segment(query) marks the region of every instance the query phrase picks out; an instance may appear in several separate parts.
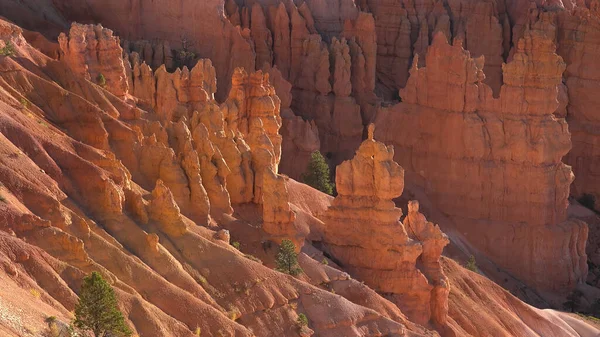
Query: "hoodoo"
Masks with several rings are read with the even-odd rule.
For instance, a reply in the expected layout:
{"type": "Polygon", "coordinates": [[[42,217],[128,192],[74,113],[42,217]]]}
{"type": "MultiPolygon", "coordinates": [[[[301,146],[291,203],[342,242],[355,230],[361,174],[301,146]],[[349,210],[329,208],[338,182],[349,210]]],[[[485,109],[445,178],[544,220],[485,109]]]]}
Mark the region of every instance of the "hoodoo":
{"type": "Polygon", "coordinates": [[[600,271],[599,161],[600,1],[482,0],[0,0],[0,337],[111,335],[208,337],[469,337],[492,336],[537,337],[599,337],[600,271]],[[96,289],[98,310],[92,315],[84,313],[96,289]]]}
{"type": "Polygon", "coordinates": [[[323,239],[326,249],[333,258],[352,275],[379,292],[389,294],[389,298],[400,307],[409,318],[420,324],[427,324],[430,320],[437,324],[444,325],[446,318],[449,285],[438,261],[444,247],[449,241],[437,226],[426,222],[422,214],[418,213],[418,202],[412,200],[409,214],[407,218],[411,235],[407,235],[407,228],[399,221],[403,211],[396,207],[392,199],[399,197],[402,193],[404,186],[404,170],[394,160],[394,148],[373,139],[374,125],[370,124],[368,130],[368,138],[360,146],[353,159],[342,163],[336,168],[336,186],[338,194],[323,217],[325,222],[323,239]],[[423,271],[417,265],[417,259],[422,265],[423,271]]]}

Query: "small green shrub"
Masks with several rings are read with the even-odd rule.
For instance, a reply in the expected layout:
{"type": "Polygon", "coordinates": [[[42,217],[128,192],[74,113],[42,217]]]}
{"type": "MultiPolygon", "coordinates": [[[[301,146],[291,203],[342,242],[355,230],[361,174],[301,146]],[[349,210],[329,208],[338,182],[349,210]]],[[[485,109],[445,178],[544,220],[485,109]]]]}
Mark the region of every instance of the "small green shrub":
{"type": "Polygon", "coordinates": [[[295,245],[291,240],[285,239],[280,245],[278,253],[276,257],[276,262],[277,270],[284,273],[294,276],[299,275],[302,271],[299,265],[297,259],[297,254],[295,250],[295,245]]]}
{"type": "Polygon", "coordinates": [[[201,336],[201,329],[200,327],[196,327],[195,332],[194,330],[194,335],[197,336],[201,336]]]}
{"type": "Polygon", "coordinates": [[[50,323],[48,327],[48,329],[45,335],[43,336],[48,337],[61,337],[61,330],[56,323],[50,323]]]}
{"type": "Polygon", "coordinates": [[[327,259],[325,258],[323,258],[321,262],[323,265],[328,265],[329,263],[327,259]]]}
{"type": "Polygon", "coordinates": [[[238,250],[240,250],[240,242],[234,241],[236,242],[232,242],[231,245],[238,250]]]}
{"type": "Polygon", "coordinates": [[[0,193],[0,202],[6,202],[6,198],[2,195],[0,193]]]}
{"type": "Polygon", "coordinates": [[[308,319],[305,314],[301,313],[298,316],[296,323],[296,326],[301,336],[305,336],[310,334],[310,330],[308,326],[308,319]]]}
{"type": "Polygon", "coordinates": [[[26,98],[22,97],[21,99],[20,97],[20,102],[24,108],[28,108],[29,106],[29,102],[26,98]]]}
{"type": "Polygon", "coordinates": [[[465,267],[471,271],[476,272],[478,272],[478,269],[474,255],[470,255],[470,256],[465,267]]]}
{"type": "Polygon", "coordinates": [[[106,86],[106,80],[105,76],[101,73],[99,73],[96,79],[98,85],[102,86],[102,87],[106,86]]]}
{"type": "Polygon", "coordinates": [[[11,41],[7,41],[4,47],[2,48],[0,48],[0,56],[14,56],[15,52],[14,46],[13,45],[11,41]]]}
{"type": "Polygon", "coordinates": [[[563,304],[564,307],[571,312],[575,311],[580,305],[581,303],[581,298],[582,298],[584,294],[579,290],[575,289],[566,297],[566,301],[563,304]]]}
{"type": "Polygon", "coordinates": [[[38,299],[42,298],[41,297],[41,293],[36,289],[32,288],[31,287],[29,291],[31,295],[38,299]]]}
{"type": "Polygon", "coordinates": [[[67,335],[69,337],[80,337],[81,335],[76,329],[73,324],[69,324],[66,329],[67,335]]]}
{"type": "Polygon", "coordinates": [[[196,58],[196,54],[195,53],[188,50],[187,51],[187,47],[182,49],[174,52],[174,64],[176,68],[182,68],[185,66],[189,68],[191,68],[196,58]]]}
{"type": "Polygon", "coordinates": [[[304,327],[308,326],[308,319],[306,315],[304,313],[300,313],[298,316],[297,321],[297,325],[300,327],[304,327]]]}
{"type": "Polygon", "coordinates": [[[48,316],[45,320],[45,322],[49,324],[53,323],[57,321],[57,317],[55,316],[48,316]]]}

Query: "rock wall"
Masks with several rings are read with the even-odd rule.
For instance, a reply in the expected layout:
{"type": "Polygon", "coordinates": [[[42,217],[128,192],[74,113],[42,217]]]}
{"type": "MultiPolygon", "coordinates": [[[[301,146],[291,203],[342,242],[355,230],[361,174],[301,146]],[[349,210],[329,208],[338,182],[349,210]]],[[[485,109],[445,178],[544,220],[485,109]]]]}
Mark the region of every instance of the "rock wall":
{"type": "Polygon", "coordinates": [[[587,226],[581,223],[565,221],[569,187],[574,178],[571,169],[560,160],[570,149],[571,144],[566,121],[553,115],[558,106],[558,87],[565,64],[555,52],[555,47],[550,34],[536,25],[528,28],[519,42],[511,62],[503,65],[503,83],[499,98],[494,98],[491,88],[484,83],[484,58],[473,59],[462,47],[462,40],[456,38],[453,45],[449,45],[443,33],[437,33],[426,55],[426,67],[418,67],[415,59],[406,88],[400,91],[403,102],[379,115],[376,123],[379,138],[396,146],[396,160],[406,168],[410,178],[424,187],[439,209],[455,218],[460,231],[464,232],[473,244],[496,262],[529,284],[541,289],[567,291],[585,280],[587,272],[585,249],[587,226]],[[543,236],[544,244],[536,244],[543,236]]]}
{"type": "Polygon", "coordinates": [[[112,31],[101,26],[84,25],[73,23],[71,27],[68,35],[63,33],[59,36],[60,52],[60,58],[72,66],[70,67],[76,75],[87,79],[106,87],[112,93],[119,97],[123,98],[129,90],[127,79],[124,72],[123,61],[121,57],[123,50],[120,45],[120,41],[118,37],[114,36],[112,31]]]}
{"type": "Polygon", "coordinates": [[[309,121],[305,120],[300,116],[296,116],[291,108],[292,98],[291,90],[293,85],[284,79],[281,73],[277,67],[266,67],[262,70],[268,73],[270,81],[274,87],[277,95],[280,99],[281,103],[281,110],[282,126],[280,130],[282,138],[281,160],[279,164],[279,171],[296,180],[301,180],[301,177],[305,172],[313,152],[320,150],[320,141],[318,128],[314,121],[309,121]]]}
{"type": "Polygon", "coordinates": [[[381,84],[380,93],[387,99],[393,99],[398,89],[404,87],[409,76],[408,72],[413,57],[420,55],[420,65],[426,65],[425,54],[430,43],[437,32],[443,32],[448,39],[458,38],[463,40],[464,47],[475,57],[485,55],[486,62],[484,70],[486,75],[486,82],[497,93],[502,83],[502,63],[510,48],[511,28],[508,16],[505,12],[504,4],[496,1],[417,1],[395,0],[363,0],[360,6],[363,11],[370,12],[377,18],[375,22],[377,34],[377,77],[381,84]]]}
{"type": "Polygon", "coordinates": [[[200,58],[208,58],[212,60],[216,71],[218,82],[223,84],[219,89],[216,95],[220,100],[224,98],[229,90],[228,85],[235,68],[240,67],[251,70],[255,70],[255,60],[252,48],[247,36],[224,17],[223,0],[198,1],[192,0],[180,0],[175,3],[169,0],[161,0],[143,4],[137,1],[106,0],[92,0],[83,2],[77,1],[65,1],[53,4],[65,17],[69,21],[74,21],[82,23],[93,23],[100,22],[114,31],[123,39],[128,41],[147,40],[158,40],[168,44],[173,50],[182,50],[184,42],[189,42],[188,48],[200,58]]]}
{"type": "MultiPolygon", "coordinates": [[[[292,84],[291,111],[306,120],[313,121],[317,124],[321,152],[328,153],[334,163],[350,158],[362,139],[364,124],[374,116],[376,99],[373,92],[375,85],[375,24],[372,15],[362,13],[350,2],[342,0],[342,11],[333,13],[325,2],[304,2],[298,8],[293,2],[277,1],[248,2],[239,4],[229,0],[225,6],[228,19],[243,31],[249,30],[254,47],[257,65],[266,69],[276,67],[284,80],[292,84]],[[313,17],[313,10],[317,11],[318,18],[313,17]]],[[[296,171],[282,171],[297,177],[296,171]]]]}
{"type": "Polygon", "coordinates": [[[562,12],[557,16],[558,26],[557,42],[559,47],[557,51],[567,62],[567,67],[565,72],[566,84],[568,94],[567,119],[572,137],[573,148],[565,158],[565,162],[573,167],[575,178],[571,193],[578,198],[588,194],[596,199],[595,208],[600,210],[600,115],[596,112],[599,102],[596,93],[600,88],[600,74],[597,69],[600,65],[598,59],[594,57],[600,47],[599,41],[600,35],[600,15],[597,2],[591,2],[589,9],[585,7],[578,7],[572,12],[562,12]]]}
{"type": "Polygon", "coordinates": [[[353,276],[362,281],[377,291],[389,295],[393,302],[412,320],[421,324],[433,323],[444,326],[446,318],[449,286],[438,262],[444,247],[450,240],[436,227],[422,219],[417,207],[412,207],[408,218],[410,226],[406,227],[399,221],[402,211],[396,207],[392,199],[401,196],[404,186],[404,171],[394,160],[394,148],[373,139],[373,124],[369,128],[369,138],[362,143],[352,160],[344,162],[336,168],[336,186],[338,194],[323,217],[325,222],[323,242],[331,257],[353,276]],[[421,261],[423,267],[417,267],[417,260],[421,261]],[[412,233],[407,235],[407,229],[412,233]]]}

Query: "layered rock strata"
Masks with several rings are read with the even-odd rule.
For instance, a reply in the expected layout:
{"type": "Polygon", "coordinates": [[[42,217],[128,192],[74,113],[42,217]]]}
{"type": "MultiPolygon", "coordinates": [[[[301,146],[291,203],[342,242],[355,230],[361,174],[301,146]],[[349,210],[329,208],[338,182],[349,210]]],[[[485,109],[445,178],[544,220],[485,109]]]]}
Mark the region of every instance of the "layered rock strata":
{"type": "MultiPolygon", "coordinates": [[[[374,116],[376,99],[373,92],[375,85],[375,24],[372,15],[359,12],[357,8],[345,1],[349,12],[341,12],[340,17],[335,19],[336,23],[318,23],[319,28],[315,28],[315,22],[321,22],[312,15],[313,9],[330,15],[329,10],[316,3],[303,3],[298,7],[291,2],[275,1],[259,1],[247,6],[238,6],[234,1],[227,1],[226,12],[231,22],[242,30],[248,29],[255,49],[257,66],[268,69],[274,66],[279,70],[283,79],[292,84],[293,99],[290,103],[293,112],[304,119],[315,122],[319,131],[320,150],[324,153],[328,153],[334,163],[350,157],[360,143],[363,133],[363,122],[367,122],[374,116]],[[322,35],[318,32],[329,32],[322,35]]],[[[296,177],[295,171],[284,171],[296,177]]]]}
{"type": "Polygon", "coordinates": [[[444,326],[447,306],[448,285],[437,261],[441,254],[443,248],[449,241],[439,230],[419,217],[418,208],[414,206],[409,214],[411,235],[407,234],[407,228],[399,220],[402,210],[396,207],[392,199],[401,196],[404,186],[404,171],[394,160],[394,151],[392,146],[387,146],[373,139],[373,124],[369,129],[369,137],[361,145],[352,160],[343,162],[336,170],[336,186],[338,194],[323,217],[325,223],[323,241],[329,254],[353,276],[362,281],[380,293],[388,294],[410,319],[422,324],[430,321],[444,326]],[[417,268],[417,260],[422,260],[424,270],[417,268]]]}
{"type": "Polygon", "coordinates": [[[100,25],[84,25],[73,23],[68,34],[61,33],[59,37],[59,42],[61,51],[60,56],[65,62],[71,65],[71,68],[76,75],[87,79],[106,87],[109,91],[119,97],[123,98],[128,91],[128,82],[122,71],[123,67],[123,61],[121,57],[123,50],[120,45],[120,39],[114,36],[111,30],[104,28],[100,25]]]}
{"type": "MultiPolygon", "coordinates": [[[[300,313],[304,313],[311,324],[303,335],[376,336],[383,332],[393,336],[418,336],[436,334],[419,327],[413,332],[400,321],[392,321],[381,307],[373,306],[381,312],[277,272],[249,259],[228,244],[230,236],[224,231],[215,232],[207,228],[209,216],[218,216],[247,224],[230,216],[227,207],[234,195],[247,201],[252,209],[261,209],[252,202],[255,195],[254,178],[246,192],[227,187],[232,177],[245,170],[255,178],[254,159],[262,152],[276,153],[262,120],[278,116],[277,103],[265,74],[236,71],[235,98],[226,106],[219,106],[213,99],[214,70],[208,61],[176,73],[144,72],[153,75],[140,83],[155,83],[157,99],[148,102],[151,109],[143,110],[118,98],[107,90],[82,77],[75,76],[67,57],[58,61],[48,58],[27,43],[17,27],[0,20],[0,39],[14,45],[14,55],[0,57],[0,214],[0,278],[16,294],[25,294],[21,305],[29,309],[37,304],[45,315],[34,317],[41,322],[51,313],[60,321],[69,322],[83,276],[98,270],[113,286],[128,325],[140,336],[195,336],[197,330],[208,336],[299,336],[296,324],[300,313]],[[262,127],[233,135],[231,125],[253,124],[262,127]],[[265,143],[249,141],[259,130],[265,143]],[[332,305],[342,310],[322,316],[332,305]],[[234,119],[233,106],[240,114],[234,119]]],[[[281,181],[285,178],[274,174],[269,160],[263,175],[262,212],[257,213],[260,221],[285,223],[293,218],[281,181]],[[276,200],[266,198],[271,190],[281,193],[276,200]]],[[[3,310],[13,311],[5,305],[16,295],[8,296],[4,286],[1,291],[3,310]]],[[[3,319],[0,329],[4,334],[7,326],[3,319]]],[[[13,335],[13,327],[9,325],[8,334],[13,335]]],[[[124,68],[114,73],[127,73],[124,68]]]]}
{"type": "Polygon", "coordinates": [[[538,289],[567,291],[583,281],[587,273],[585,249],[587,226],[583,223],[566,221],[567,198],[573,177],[570,167],[561,162],[571,145],[566,121],[553,115],[558,106],[557,94],[565,64],[555,52],[555,45],[545,31],[533,28],[525,31],[511,62],[503,65],[503,84],[499,98],[494,98],[491,88],[484,83],[484,58],[474,59],[462,47],[461,40],[455,39],[454,45],[449,45],[443,33],[437,33],[426,55],[426,67],[418,67],[414,61],[407,87],[400,91],[403,102],[379,115],[377,134],[379,138],[396,146],[396,160],[407,169],[409,177],[424,187],[439,209],[455,218],[457,225],[473,244],[500,265],[538,289]]]}
{"type": "Polygon", "coordinates": [[[413,57],[420,56],[420,66],[427,65],[425,56],[428,47],[436,33],[441,32],[449,39],[459,38],[463,41],[465,49],[469,50],[473,56],[485,56],[486,62],[484,70],[486,75],[486,82],[497,94],[502,83],[502,63],[510,48],[511,38],[511,25],[503,4],[496,1],[454,1],[450,2],[438,1],[419,1],[366,0],[359,2],[362,10],[371,13],[377,18],[375,22],[377,34],[377,77],[381,84],[381,94],[388,99],[396,98],[395,91],[406,86],[413,57]]]}
{"type": "MultiPolygon", "coordinates": [[[[117,60],[116,66],[111,69],[105,68],[106,78],[118,78],[126,84],[128,78],[131,86],[126,86],[123,95],[134,95],[141,105],[149,110],[147,117],[156,121],[140,121],[141,111],[126,117],[138,132],[132,136],[134,157],[124,157],[123,162],[143,187],[150,190],[159,178],[170,189],[182,213],[201,224],[208,224],[209,215],[232,214],[232,204],[253,202],[262,206],[265,213],[265,230],[274,236],[296,238],[293,225],[294,215],[287,205],[287,198],[268,198],[263,192],[263,183],[272,192],[284,185],[277,176],[281,153],[282,136],[278,134],[282,124],[280,113],[281,102],[269,80],[269,75],[260,71],[249,74],[239,67],[233,74],[230,93],[226,101],[220,105],[214,99],[216,88],[216,72],[210,60],[199,60],[191,71],[186,67],[169,73],[163,64],[154,72],[138,52],[132,52],[125,60],[113,55],[102,62],[117,60]],[[278,227],[281,233],[275,232],[278,227]]],[[[95,46],[100,38],[117,41],[111,32],[100,27],[74,24],[69,37],[61,36],[61,41],[70,41],[61,45],[63,62],[84,78],[90,79],[88,73],[79,74],[79,69],[89,69],[95,67],[97,51],[93,48],[85,48],[86,45],[95,46]],[[84,43],[77,39],[81,31],[102,31],[102,35],[88,36],[84,43]],[[79,50],[77,60],[72,60],[74,53],[69,50],[79,50]]],[[[142,52],[147,56],[163,52],[156,62],[166,59],[164,43],[142,52]]],[[[115,43],[120,54],[123,50],[115,43]]],[[[301,247],[302,240],[296,239],[301,247]]]]}

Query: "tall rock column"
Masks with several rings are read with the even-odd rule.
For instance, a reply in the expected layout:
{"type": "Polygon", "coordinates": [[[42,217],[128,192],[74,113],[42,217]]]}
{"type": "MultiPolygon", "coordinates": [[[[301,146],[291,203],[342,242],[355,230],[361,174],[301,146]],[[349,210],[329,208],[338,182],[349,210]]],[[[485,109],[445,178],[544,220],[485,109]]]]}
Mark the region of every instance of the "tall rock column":
{"type": "Polygon", "coordinates": [[[403,222],[410,238],[422,242],[423,248],[423,252],[419,258],[422,267],[422,271],[429,281],[434,287],[432,291],[431,304],[431,315],[434,322],[443,326],[446,322],[448,310],[448,296],[450,291],[448,278],[443,273],[439,260],[445,246],[449,243],[449,239],[441,230],[439,226],[427,221],[424,215],[419,212],[419,203],[416,199],[408,202],[408,213],[403,222]]]}
{"type": "Polygon", "coordinates": [[[404,170],[393,160],[394,154],[393,148],[373,139],[373,125],[370,125],[368,139],[361,144],[354,158],[339,165],[336,172],[336,185],[338,194],[324,216],[325,225],[323,241],[329,254],[352,275],[367,284],[378,292],[390,294],[391,299],[413,320],[424,325],[431,320],[444,325],[445,317],[432,316],[432,312],[444,312],[438,308],[447,307],[447,292],[437,291],[437,287],[447,287],[441,268],[434,263],[440,258],[441,250],[431,249],[445,246],[448,241],[434,239],[432,235],[421,235],[426,241],[422,242],[411,239],[399,219],[403,212],[396,207],[392,199],[401,196],[404,186],[404,170]],[[419,259],[427,261],[425,273],[416,266],[419,259]],[[446,295],[445,300],[437,294],[446,295]],[[430,274],[433,282],[428,279],[430,274]]]}
{"type": "Polygon", "coordinates": [[[282,136],[278,133],[282,125],[282,120],[280,114],[281,102],[269,80],[269,75],[260,71],[254,72],[249,75],[243,69],[237,68],[232,79],[232,87],[228,100],[221,106],[226,124],[225,133],[237,134],[239,139],[245,140],[249,148],[251,155],[252,170],[254,175],[253,202],[261,205],[263,213],[263,229],[270,239],[279,242],[284,239],[292,239],[298,248],[302,246],[304,239],[298,232],[294,226],[295,214],[291,209],[286,185],[285,178],[277,174],[281,155],[282,136]]]}

